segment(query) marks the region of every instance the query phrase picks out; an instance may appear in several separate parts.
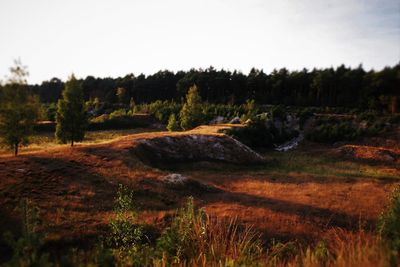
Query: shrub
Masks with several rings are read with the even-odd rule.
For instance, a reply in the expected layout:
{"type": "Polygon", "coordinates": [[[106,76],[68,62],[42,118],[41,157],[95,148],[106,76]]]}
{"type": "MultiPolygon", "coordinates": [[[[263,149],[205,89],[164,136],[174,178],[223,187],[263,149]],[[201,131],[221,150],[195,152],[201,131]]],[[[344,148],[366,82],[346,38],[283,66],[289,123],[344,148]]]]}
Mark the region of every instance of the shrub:
{"type": "Polygon", "coordinates": [[[260,257],[262,253],[261,244],[256,234],[249,228],[240,229],[235,220],[227,221],[223,220],[213,219],[206,214],[202,209],[196,211],[193,202],[193,198],[189,198],[185,207],[179,210],[178,214],[173,220],[171,226],[164,231],[157,242],[157,253],[159,258],[162,258],[163,262],[169,264],[185,264],[197,266],[203,263],[223,265],[234,262],[236,266],[254,264],[260,257]]]}
{"type": "Polygon", "coordinates": [[[285,119],[286,115],[285,109],[281,106],[276,106],[272,107],[270,112],[271,114],[271,119],[274,120],[278,119],[283,120],[285,119]]]}
{"type": "Polygon", "coordinates": [[[319,121],[320,125],[316,126],[311,132],[307,133],[306,138],[310,140],[315,142],[328,143],[332,143],[340,141],[349,141],[353,140],[362,135],[362,131],[354,127],[353,126],[351,121],[344,121],[340,122],[332,121],[328,120],[319,121]]]}
{"type": "Polygon", "coordinates": [[[22,227],[21,236],[17,239],[13,236],[11,232],[6,232],[3,237],[5,242],[12,248],[13,252],[11,260],[6,264],[9,266],[52,266],[49,261],[49,254],[40,252],[44,243],[45,235],[39,232],[42,222],[40,219],[40,210],[35,206],[33,206],[32,202],[26,199],[20,201],[19,210],[22,216],[22,227]]]}
{"type": "Polygon", "coordinates": [[[114,111],[109,115],[110,119],[126,116],[127,114],[127,113],[125,109],[119,109],[114,111]]]}
{"type": "Polygon", "coordinates": [[[109,225],[110,227],[110,235],[108,238],[108,242],[112,247],[116,247],[123,254],[130,254],[134,253],[138,251],[138,247],[142,240],[143,234],[142,227],[137,225],[137,217],[138,215],[133,202],[133,192],[129,188],[125,186],[120,184],[115,201],[115,206],[114,210],[116,214],[116,217],[110,221],[109,225]]]}
{"type": "Polygon", "coordinates": [[[168,131],[178,131],[180,129],[179,124],[179,123],[176,119],[176,118],[175,114],[171,114],[169,118],[167,127],[168,131]]]}
{"type": "Polygon", "coordinates": [[[303,129],[305,123],[309,118],[313,116],[313,113],[311,109],[309,108],[305,108],[307,109],[302,109],[298,114],[299,119],[299,123],[300,129],[303,129]]]}
{"type": "Polygon", "coordinates": [[[180,116],[181,128],[185,130],[188,130],[193,128],[197,126],[202,123],[203,119],[202,117],[201,104],[201,98],[198,92],[198,90],[196,86],[192,86],[189,90],[187,95],[186,98],[186,102],[183,106],[180,112],[180,116]]]}
{"type": "Polygon", "coordinates": [[[298,136],[298,132],[294,130],[289,132],[289,131],[277,129],[272,124],[267,128],[265,120],[255,117],[246,127],[238,128],[227,129],[225,133],[237,139],[248,146],[254,148],[273,148],[277,144],[283,143],[293,138],[298,136]]]}
{"type": "Polygon", "coordinates": [[[122,116],[111,118],[108,115],[104,114],[95,118],[90,121],[88,129],[93,131],[95,130],[99,130],[122,129],[130,129],[138,127],[144,127],[148,126],[152,121],[144,116],[122,116]]]}
{"type": "Polygon", "coordinates": [[[380,215],[378,223],[378,229],[379,233],[382,238],[389,246],[389,247],[395,251],[400,251],[400,186],[397,186],[394,190],[391,197],[391,201],[389,206],[386,211],[385,211],[380,215]]]}

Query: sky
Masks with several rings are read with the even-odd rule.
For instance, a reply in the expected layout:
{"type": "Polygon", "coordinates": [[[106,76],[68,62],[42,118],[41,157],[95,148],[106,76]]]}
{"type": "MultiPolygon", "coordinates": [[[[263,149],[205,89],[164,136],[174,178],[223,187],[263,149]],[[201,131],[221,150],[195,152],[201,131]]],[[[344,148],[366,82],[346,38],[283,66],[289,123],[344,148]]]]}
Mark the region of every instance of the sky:
{"type": "Polygon", "coordinates": [[[173,71],[212,67],[230,70],[240,70],[246,73],[253,67],[269,72],[276,68],[285,67],[291,69],[334,67],[341,65],[356,67],[361,63],[365,69],[381,69],[386,66],[392,66],[400,62],[400,0],[213,0],[25,0],[0,0],[0,79],[4,80],[14,59],[20,58],[30,71],[29,83],[38,83],[56,77],[66,80],[73,72],[79,79],[91,75],[98,77],[117,77],[132,73],[136,75],[143,73],[148,75],[166,69],[173,71]]]}

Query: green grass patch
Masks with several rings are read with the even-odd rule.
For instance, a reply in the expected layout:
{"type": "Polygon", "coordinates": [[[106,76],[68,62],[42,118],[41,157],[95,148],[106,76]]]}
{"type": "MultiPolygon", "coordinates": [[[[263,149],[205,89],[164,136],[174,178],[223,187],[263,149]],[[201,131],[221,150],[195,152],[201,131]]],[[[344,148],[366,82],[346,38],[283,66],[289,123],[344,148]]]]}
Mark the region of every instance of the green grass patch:
{"type": "Polygon", "coordinates": [[[363,163],[355,162],[349,160],[330,157],[325,155],[313,155],[303,152],[296,151],[286,152],[287,153],[275,152],[271,152],[267,154],[276,160],[266,165],[260,171],[268,173],[278,173],[285,174],[292,172],[296,172],[308,175],[324,177],[342,177],[365,178],[390,179],[399,179],[399,176],[389,172],[381,167],[363,163]]]}

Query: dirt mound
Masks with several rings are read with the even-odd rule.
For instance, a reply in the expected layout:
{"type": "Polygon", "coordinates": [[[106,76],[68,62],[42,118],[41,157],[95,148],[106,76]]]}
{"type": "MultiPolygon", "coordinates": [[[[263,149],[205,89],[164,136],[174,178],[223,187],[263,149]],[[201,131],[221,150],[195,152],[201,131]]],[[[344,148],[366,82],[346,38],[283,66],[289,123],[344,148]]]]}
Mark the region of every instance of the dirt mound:
{"type": "Polygon", "coordinates": [[[398,151],[390,149],[377,147],[368,146],[352,145],[346,145],[336,148],[335,153],[341,156],[344,156],[348,158],[364,159],[368,160],[388,162],[397,162],[400,158],[400,154],[398,151]]]}
{"type": "Polygon", "coordinates": [[[222,134],[217,135],[207,134],[189,133],[185,135],[174,135],[160,136],[152,138],[145,138],[137,140],[133,152],[141,159],[147,162],[156,163],[170,163],[179,162],[202,161],[217,161],[240,164],[253,164],[265,162],[265,159],[260,155],[245,145],[230,137],[222,134]]]}

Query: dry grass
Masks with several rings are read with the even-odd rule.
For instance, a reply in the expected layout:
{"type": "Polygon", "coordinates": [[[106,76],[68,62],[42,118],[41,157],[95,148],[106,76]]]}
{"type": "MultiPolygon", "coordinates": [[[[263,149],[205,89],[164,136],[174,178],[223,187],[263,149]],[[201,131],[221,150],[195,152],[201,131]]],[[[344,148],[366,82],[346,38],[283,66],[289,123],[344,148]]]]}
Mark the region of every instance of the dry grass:
{"type": "MultiPolygon", "coordinates": [[[[123,137],[128,135],[135,134],[143,132],[147,133],[153,131],[158,131],[155,129],[150,129],[136,128],[138,129],[116,130],[87,131],[85,138],[85,140],[79,144],[95,144],[107,142],[111,141],[115,141],[115,139],[123,137]]],[[[61,148],[69,145],[58,144],[55,139],[54,133],[50,132],[40,132],[30,137],[30,141],[29,145],[21,147],[20,154],[24,154],[28,153],[37,152],[45,150],[57,148],[61,148]]],[[[0,156],[8,156],[13,153],[6,147],[0,147],[0,156]]]]}
{"type": "MultiPolygon", "coordinates": [[[[16,215],[13,210],[20,197],[28,197],[44,211],[43,216],[48,225],[49,239],[62,243],[73,242],[90,243],[98,234],[102,233],[113,212],[113,201],[118,183],[126,184],[134,190],[140,210],[140,219],[151,224],[157,229],[162,229],[173,211],[182,204],[188,195],[194,195],[196,206],[203,207],[212,216],[224,218],[236,218],[245,225],[254,225],[255,230],[260,231],[265,242],[273,238],[284,241],[297,239],[310,245],[321,239],[339,243],[338,230],[344,236],[350,237],[359,231],[361,225],[364,232],[363,242],[370,242],[372,248],[364,255],[376,253],[380,257],[380,248],[375,243],[372,232],[377,217],[387,203],[387,196],[395,185],[399,183],[400,172],[398,166],[384,163],[375,164],[365,161],[336,158],[329,153],[331,147],[302,147],[297,151],[289,153],[266,153],[276,159],[269,163],[256,167],[236,166],[217,163],[201,163],[170,166],[169,169],[155,169],[140,162],[129,152],[136,138],[149,138],[170,134],[163,132],[158,133],[142,133],[121,137],[116,141],[111,141],[95,144],[80,144],[72,149],[67,146],[61,146],[24,154],[16,158],[7,156],[0,157],[0,229],[16,229],[16,215]],[[194,179],[210,185],[220,190],[212,193],[198,192],[192,189],[177,189],[166,187],[158,178],[169,173],[170,168],[194,179]]],[[[343,257],[357,257],[347,255],[351,249],[334,252],[343,257]]],[[[105,133],[102,137],[93,142],[109,138],[114,133],[105,133]]],[[[343,247],[351,241],[343,241],[343,247]]],[[[186,133],[172,133],[177,136],[186,133]]]]}

